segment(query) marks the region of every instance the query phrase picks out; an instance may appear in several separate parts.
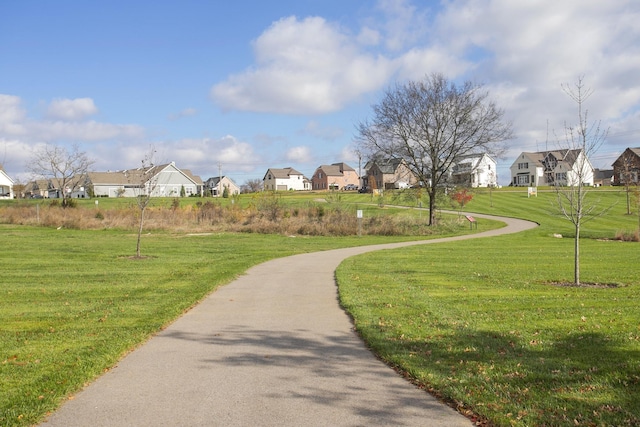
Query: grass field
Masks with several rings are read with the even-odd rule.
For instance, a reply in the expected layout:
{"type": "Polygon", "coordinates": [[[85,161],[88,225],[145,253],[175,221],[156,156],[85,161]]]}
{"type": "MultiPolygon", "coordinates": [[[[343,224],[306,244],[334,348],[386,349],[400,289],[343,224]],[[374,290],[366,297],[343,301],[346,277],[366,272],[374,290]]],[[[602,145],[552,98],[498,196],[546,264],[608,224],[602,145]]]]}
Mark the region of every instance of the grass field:
{"type": "MultiPolygon", "coordinates": [[[[89,230],[0,224],[0,268],[2,272],[0,293],[0,427],[33,425],[68,396],[112,366],[124,355],[188,309],[221,284],[227,283],[251,266],[275,257],[351,246],[417,239],[410,236],[401,237],[355,236],[338,238],[239,233],[198,233],[155,231],[143,235],[143,259],[134,259],[136,232],[117,229],[89,230]]],[[[99,200],[100,210],[129,209],[131,201],[121,199],[99,200]]],[[[34,214],[38,201],[27,201],[20,211],[34,214]]],[[[406,215],[406,210],[384,209],[379,215],[406,215]]],[[[309,202],[308,198],[293,198],[285,203],[303,205],[309,202]]],[[[85,200],[75,209],[94,209],[94,202],[85,200]]],[[[450,234],[468,233],[467,225],[449,230],[450,234]]],[[[154,200],[157,206],[170,207],[172,200],[154,200]]],[[[367,207],[367,215],[373,215],[379,207],[367,207]]],[[[181,204],[195,203],[197,199],[183,199],[181,204]]],[[[482,224],[488,229],[499,224],[482,224]]],[[[10,201],[0,205],[12,205],[10,201]]]]}
{"type": "MultiPolygon", "coordinates": [[[[382,357],[443,398],[500,425],[632,425],[639,422],[640,341],[640,316],[638,312],[639,244],[609,240],[620,230],[636,230],[638,217],[624,215],[622,193],[593,191],[604,205],[619,203],[606,216],[587,223],[583,231],[583,279],[618,285],[614,288],[557,288],[549,282],[572,279],[572,226],[553,213],[553,193],[542,193],[529,200],[524,192],[495,191],[491,194],[479,192],[465,210],[529,218],[542,224],[538,229],[517,235],[385,252],[384,264],[373,254],[345,261],[338,273],[342,301],[354,317],[359,331],[382,357]],[[563,240],[552,237],[554,233],[564,234],[563,240]]],[[[276,257],[341,247],[416,239],[412,237],[290,237],[285,235],[234,233],[198,233],[158,231],[143,235],[143,252],[148,258],[134,261],[135,234],[125,229],[79,230],[2,224],[0,228],[0,263],[3,273],[0,294],[0,426],[32,425],[69,395],[115,364],[117,360],[216,288],[257,263],[276,257]]],[[[305,206],[323,199],[348,211],[363,209],[366,215],[406,215],[421,218],[424,212],[392,208],[391,204],[419,205],[417,198],[394,194],[379,198],[358,194],[284,194],[278,197],[288,206],[305,206]]],[[[132,209],[130,199],[99,199],[99,210],[132,209]]],[[[82,200],[78,209],[96,209],[94,200],[82,200]]],[[[255,199],[242,197],[233,203],[248,207],[255,199]]],[[[172,200],[156,200],[157,207],[171,208],[172,200]]],[[[179,200],[182,207],[199,202],[196,198],[179,200]]],[[[39,201],[26,201],[32,215],[39,201]]],[[[479,232],[496,225],[481,221],[479,232]]],[[[458,234],[469,231],[465,226],[450,232],[458,234]]]]}
{"type": "Polygon", "coordinates": [[[602,426],[640,425],[640,248],[638,243],[611,240],[619,230],[635,230],[638,216],[624,215],[626,207],[621,192],[593,191],[589,196],[603,207],[614,206],[606,215],[584,224],[581,257],[583,282],[602,283],[602,287],[560,287],[553,284],[573,280],[573,230],[571,224],[555,214],[553,193],[539,193],[537,198],[527,198],[526,193],[493,192],[491,205],[488,193],[479,193],[467,207],[470,211],[501,214],[527,218],[541,223],[539,228],[515,235],[432,246],[422,246],[370,254],[346,260],[337,273],[342,304],[353,316],[357,329],[376,353],[415,381],[466,413],[475,414],[492,425],[543,426],[571,425],[602,426]]]}

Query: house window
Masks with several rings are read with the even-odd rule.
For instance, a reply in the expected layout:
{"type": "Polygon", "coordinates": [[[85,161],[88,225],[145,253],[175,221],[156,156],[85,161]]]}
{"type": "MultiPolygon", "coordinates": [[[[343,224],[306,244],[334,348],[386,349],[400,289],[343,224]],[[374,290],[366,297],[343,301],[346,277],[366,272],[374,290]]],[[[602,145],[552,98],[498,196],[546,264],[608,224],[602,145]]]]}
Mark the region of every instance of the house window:
{"type": "Polygon", "coordinates": [[[567,180],[567,176],[566,172],[562,172],[560,173],[556,173],[556,181],[565,181],[567,180]]]}
{"type": "Polygon", "coordinates": [[[518,163],[518,169],[528,169],[528,162],[523,162],[525,163],[518,163]]]}
{"type": "Polygon", "coordinates": [[[518,175],[517,178],[517,184],[520,185],[524,185],[529,183],[529,175],[518,175]]]}

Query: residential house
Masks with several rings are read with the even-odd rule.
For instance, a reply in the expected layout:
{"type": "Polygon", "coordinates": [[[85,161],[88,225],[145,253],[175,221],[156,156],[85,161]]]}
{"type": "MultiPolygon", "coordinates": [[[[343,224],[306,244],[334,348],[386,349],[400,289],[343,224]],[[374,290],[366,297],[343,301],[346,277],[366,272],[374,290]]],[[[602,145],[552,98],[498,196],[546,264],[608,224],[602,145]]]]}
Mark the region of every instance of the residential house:
{"type": "Polygon", "coordinates": [[[14,195],[13,188],[14,182],[2,168],[0,165],[0,199],[13,199],[14,195]]]}
{"type": "Polygon", "coordinates": [[[51,186],[49,179],[39,179],[37,180],[31,181],[25,185],[24,193],[24,197],[29,198],[48,198],[48,191],[51,186]]]}
{"type": "Polygon", "coordinates": [[[366,176],[363,180],[363,184],[367,191],[389,189],[398,189],[407,188],[417,184],[418,180],[409,168],[403,159],[393,158],[376,158],[369,161],[365,166],[366,176]]]}
{"type": "Polygon", "coordinates": [[[348,185],[352,186],[356,188],[359,186],[359,177],[356,171],[351,167],[345,163],[336,163],[329,165],[322,165],[317,168],[311,179],[312,189],[315,190],[338,190],[343,189],[348,185]]]}
{"type": "Polygon", "coordinates": [[[452,167],[451,172],[451,180],[452,184],[457,185],[466,186],[474,188],[481,187],[493,187],[497,185],[497,163],[492,157],[485,153],[481,154],[474,154],[461,157],[452,167]]]}
{"type": "Polygon", "coordinates": [[[581,149],[561,149],[561,150],[538,152],[524,152],[519,155],[510,168],[511,172],[511,186],[528,186],[532,187],[562,185],[573,186],[578,184],[580,171],[582,167],[582,180],[581,185],[594,185],[594,170],[589,160],[581,149]]]}
{"type": "Polygon", "coordinates": [[[594,171],[594,186],[598,187],[603,186],[612,186],[612,179],[614,174],[614,170],[610,169],[604,170],[596,168],[594,171]]]}
{"type": "Polygon", "coordinates": [[[184,190],[184,196],[202,195],[202,180],[188,172],[183,171],[176,167],[174,162],[166,164],[114,172],[88,172],[88,180],[85,189],[92,192],[95,197],[136,197],[149,191],[152,197],[180,197],[184,190]]]}
{"type": "Polygon", "coordinates": [[[263,189],[266,190],[276,191],[301,190],[310,190],[310,181],[301,173],[290,167],[281,169],[273,168],[268,169],[263,178],[263,189]]]}
{"type": "Polygon", "coordinates": [[[613,170],[612,185],[626,185],[627,183],[631,185],[638,185],[640,176],[640,148],[628,148],[613,162],[613,170]]]}
{"type": "Polygon", "coordinates": [[[219,197],[223,195],[226,189],[229,196],[234,195],[240,194],[240,189],[233,180],[225,176],[220,177],[212,177],[206,180],[204,183],[205,194],[209,194],[213,197],[219,197]]]}

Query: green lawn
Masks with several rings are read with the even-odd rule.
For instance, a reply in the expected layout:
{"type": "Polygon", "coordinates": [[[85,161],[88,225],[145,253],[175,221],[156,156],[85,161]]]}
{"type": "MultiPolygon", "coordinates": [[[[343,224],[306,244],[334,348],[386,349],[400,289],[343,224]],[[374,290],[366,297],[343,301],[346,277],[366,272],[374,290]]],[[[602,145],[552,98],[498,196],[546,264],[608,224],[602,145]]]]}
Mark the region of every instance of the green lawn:
{"type": "Polygon", "coordinates": [[[478,193],[467,209],[475,212],[498,213],[535,220],[541,224],[539,228],[515,235],[429,246],[421,246],[369,254],[346,260],[337,272],[342,304],[354,317],[357,330],[380,356],[444,399],[496,425],[504,426],[559,425],[640,425],[640,247],[635,243],[607,240],[623,229],[635,230],[638,217],[625,215],[624,195],[619,192],[594,191],[588,195],[603,207],[614,206],[606,216],[586,222],[581,243],[582,280],[616,287],[575,288],[554,286],[554,282],[573,281],[573,230],[571,224],[555,214],[554,193],[539,193],[537,198],[526,198],[526,192],[495,191],[491,196],[493,208],[488,193],[478,193]],[[562,239],[553,237],[553,233],[564,235],[562,239]]]}
{"type": "MultiPolygon", "coordinates": [[[[338,272],[342,302],[354,316],[359,331],[382,356],[448,400],[456,402],[500,425],[618,425],[637,423],[640,415],[638,404],[640,317],[637,313],[639,267],[638,244],[597,239],[613,237],[618,230],[635,230],[637,217],[624,215],[624,200],[620,192],[593,192],[607,204],[619,202],[606,216],[587,223],[583,232],[583,279],[619,285],[615,288],[578,289],[553,287],[549,282],[572,279],[572,225],[553,214],[553,193],[542,193],[530,199],[522,192],[479,192],[465,210],[531,218],[542,227],[517,235],[384,252],[384,264],[376,253],[346,261],[338,272]],[[554,233],[564,234],[564,239],[552,238],[554,233]]],[[[120,358],[223,283],[227,283],[252,265],[279,256],[357,245],[416,239],[408,237],[294,237],[254,234],[186,234],[155,232],[143,235],[143,260],[130,259],[135,250],[135,233],[121,230],[90,231],[7,225],[0,225],[0,266],[3,272],[0,289],[0,426],[33,425],[69,395],[115,364],[120,358]]],[[[379,198],[353,193],[315,193],[300,195],[285,193],[279,196],[287,206],[304,206],[325,198],[329,205],[362,210],[368,215],[407,215],[427,218],[423,211],[392,208],[390,204],[418,205],[417,199],[395,193],[379,198]]],[[[119,209],[132,203],[125,199],[99,199],[100,209],[119,209]]],[[[247,207],[257,199],[243,196],[235,202],[247,207]]],[[[95,208],[95,200],[82,200],[78,208],[95,208]]],[[[206,199],[180,199],[182,206],[206,199]]],[[[170,208],[172,200],[166,199],[153,202],[170,208]]],[[[496,226],[481,220],[480,231],[496,226]]],[[[453,233],[468,232],[466,225],[453,233]]]]}
{"type": "MultiPolygon", "coordinates": [[[[220,285],[227,283],[251,266],[275,257],[352,246],[411,240],[418,237],[316,237],[252,234],[152,232],[143,234],[143,259],[134,259],[136,232],[117,230],[75,230],[0,224],[0,269],[3,273],[0,280],[0,426],[32,425],[57,406],[63,399],[112,366],[126,353],[144,341],[220,285]]],[[[99,200],[104,209],[127,207],[125,200],[99,200]]],[[[93,201],[84,201],[77,209],[93,208],[93,201]]],[[[462,234],[470,231],[462,226],[449,234],[462,234]]],[[[385,210],[384,215],[395,214],[395,210],[385,210]]],[[[499,224],[486,224],[486,230],[499,224]]],[[[372,214],[377,208],[367,207],[372,214]]],[[[168,205],[168,200],[157,200],[168,205]]]]}

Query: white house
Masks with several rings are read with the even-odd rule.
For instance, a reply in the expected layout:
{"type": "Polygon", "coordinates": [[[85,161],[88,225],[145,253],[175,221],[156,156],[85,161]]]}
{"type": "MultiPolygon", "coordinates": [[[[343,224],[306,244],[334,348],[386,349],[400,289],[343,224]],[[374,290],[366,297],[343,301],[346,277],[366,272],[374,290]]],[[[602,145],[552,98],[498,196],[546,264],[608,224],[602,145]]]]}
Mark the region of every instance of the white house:
{"type": "Polygon", "coordinates": [[[209,194],[214,197],[221,197],[224,193],[226,188],[229,196],[234,195],[240,194],[240,188],[233,180],[226,176],[220,177],[212,177],[208,179],[204,182],[204,189],[209,191],[209,194]]]}
{"type": "Polygon", "coordinates": [[[482,187],[492,187],[497,185],[497,162],[492,157],[485,153],[481,154],[474,154],[461,157],[458,162],[454,164],[451,170],[451,178],[454,185],[465,185],[473,188],[482,187]]]}
{"type": "Polygon", "coordinates": [[[594,182],[594,170],[589,160],[581,149],[570,150],[564,149],[555,151],[535,152],[524,152],[519,155],[510,168],[511,172],[511,186],[551,186],[558,185],[565,186],[585,185],[592,186],[594,182]],[[581,183],[580,178],[582,174],[581,183]]]}
{"type": "Polygon", "coordinates": [[[4,170],[0,166],[0,199],[13,199],[14,195],[13,190],[13,185],[14,183],[12,179],[8,176],[4,170]]]}
{"type": "Polygon", "coordinates": [[[174,162],[167,164],[115,172],[88,172],[88,182],[85,188],[92,187],[94,197],[136,197],[151,190],[151,197],[180,197],[184,190],[184,196],[201,195],[202,181],[199,177],[194,176],[188,171],[183,171],[177,168],[174,162]]]}
{"type": "Polygon", "coordinates": [[[301,173],[290,167],[280,169],[272,168],[268,169],[263,178],[263,189],[266,190],[276,191],[299,190],[308,190],[311,188],[310,181],[301,173]]]}

